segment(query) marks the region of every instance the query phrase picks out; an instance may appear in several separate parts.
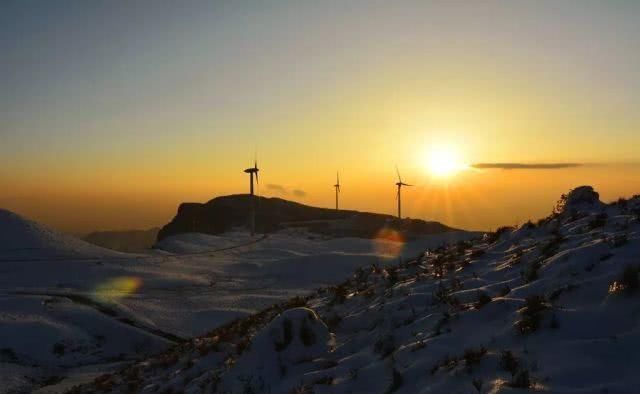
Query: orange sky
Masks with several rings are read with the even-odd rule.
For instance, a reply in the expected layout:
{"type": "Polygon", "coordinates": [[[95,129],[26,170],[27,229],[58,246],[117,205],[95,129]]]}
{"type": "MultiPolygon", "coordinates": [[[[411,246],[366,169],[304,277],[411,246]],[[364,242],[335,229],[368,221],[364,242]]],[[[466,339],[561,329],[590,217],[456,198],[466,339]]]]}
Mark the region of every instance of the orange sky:
{"type": "Polygon", "coordinates": [[[258,153],[263,194],[276,194],[267,184],[305,191],[306,196],[280,195],[314,205],[332,206],[335,170],[342,172],[344,208],[394,213],[395,165],[401,169],[407,181],[418,185],[404,194],[404,214],[472,229],[486,229],[547,214],[560,194],[580,184],[593,184],[606,199],[638,193],[639,176],[640,114],[637,110],[640,75],[638,3],[616,4],[587,0],[578,2],[398,2],[278,2],[274,4],[169,3],[152,7],[142,1],[103,7],[88,2],[67,8],[57,2],[30,5],[19,2],[9,4],[0,16],[0,33],[9,39],[0,41],[2,90],[0,94],[0,205],[69,232],[85,232],[97,229],[143,228],[167,223],[181,201],[206,201],[218,195],[246,192],[248,183],[242,171],[258,153]],[[464,163],[603,163],[568,169],[467,171],[434,182],[424,164],[439,145],[452,147],[464,163]]]}
{"type": "MultiPolygon", "coordinates": [[[[408,216],[441,221],[452,226],[470,229],[491,229],[501,225],[520,223],[529,219],[536,219],[549,214],[560,194],[582,184],[593,184],[601,194],[601,199],[610,201],[622,196],[628,197],[637,193],[640,182],[640,167],[633,165],[603,165],[578,168],[549,170],[465,170],[449,178],[432,177],[423,167],[403,169],[403,178],[416,186],[403,189],[403,213],[408,216]]],[[[161,225],[169,221],[175,213],[178,203],[185,201],[205,201],[217,195],[246,192],[248,181],[240,166],[230,177],[212,172],[209,185],[206,179],[188,182],[173,178],[149,188],[142,184],[121,190],[108,186],[79,188],[65,187],[57,190],[40,188],[26,189],[25,194],[0,199],[0,205],[68,232],[82,233],[98,229],[146,228],[161,225]],[[223,182],[213,180],[231,178],[226,187],[223,182]]],[[[344,171],[341,175],[342,191],[340,199],[342,208],[365,210],[395,214],[395,175],[392,169],[382,172],[382,177],[367,177],[344,171]]],[[[270,174],[269,163],[265,162],[262,166],[260,191],[264,195],[276,196],[314,205],[329,207],[333,205],[333,174],[325,174],[325,178],[303,179],[288,183],[286,178],[270,174]],[[266,186],[275,184],[285,187],[286,194],[266,186]],[[307,196],[297,196],[292,192],[297,189],[303,190],[307,196]]]]}

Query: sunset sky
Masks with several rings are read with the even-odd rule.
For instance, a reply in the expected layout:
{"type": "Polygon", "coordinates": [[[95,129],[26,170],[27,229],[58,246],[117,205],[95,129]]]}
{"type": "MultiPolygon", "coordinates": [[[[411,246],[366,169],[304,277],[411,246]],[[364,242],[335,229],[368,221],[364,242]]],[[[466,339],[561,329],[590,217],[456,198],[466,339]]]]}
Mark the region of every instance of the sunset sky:
{"type": "Polygon", "coordinates": [[[260,169],[260,193],[330,208],[337,169],[341,174],[343,208],[395,213],[395,165],[414,187],[403,190],[404,214],[470,229],[489,229],[547,215],[560,194],[582,184],[593,184],[605,200],[640,193],[640,1],[538,1],[534,2],[478,1],[319,1],[232,2],[228,1],[2,1],[0,9],[0,205],[67,232],[80,233],[100,229],[146,228],[167,223],[181,201],[206,201],[218,195],[247,192],[249,180],[243,172],[257,152],[260,169]],[[536,164],[531,168],[473,168],[476,163],[536,164]],[[566,168],[538,168],[541,164],[576,163],[566,168]],[[438,165],[453,169],[441,175],[438,165]]]}

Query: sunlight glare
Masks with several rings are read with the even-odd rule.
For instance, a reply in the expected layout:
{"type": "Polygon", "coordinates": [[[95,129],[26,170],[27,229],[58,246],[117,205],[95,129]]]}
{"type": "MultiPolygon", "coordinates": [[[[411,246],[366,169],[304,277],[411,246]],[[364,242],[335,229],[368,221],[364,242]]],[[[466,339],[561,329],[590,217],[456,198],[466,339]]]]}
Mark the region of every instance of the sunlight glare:
{"type": "Polygon", "coordinates": [[[435,176],[440,177],[448,177],[456,173],[465,168],[465,166],[462,162],[457,151],[451,147],[439,147],[428,152],[426,158],[426,166],[429,172],[435,176]]]}

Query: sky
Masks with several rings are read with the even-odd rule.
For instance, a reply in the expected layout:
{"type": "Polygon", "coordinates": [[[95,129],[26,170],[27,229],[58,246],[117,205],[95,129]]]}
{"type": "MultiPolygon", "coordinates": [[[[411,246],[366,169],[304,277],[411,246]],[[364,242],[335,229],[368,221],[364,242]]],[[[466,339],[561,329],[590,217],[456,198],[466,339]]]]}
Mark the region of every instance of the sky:
{"type": "Polygon", "coordinates": [[[217,1],[6,1],[0,4],[0,205],[72,234],[105,229],[145,228],[164,224],[172,218],[180,201],[207,201],[215,196],[248,191],[248,180],[243,171],[257,154],[260,167],[260,193],[321,206],[332,206],[336,170],[341,172],[341,207],[395,213],[395,165],[400,169],[405,181],[416,185],[403,191],[403,214],[471,229],[489,229],[547,215],[560,194],[582,184],[593,184],[605,200],[640,193],[640,113],[637,109],[640,87],[640,3],[635,1],[373,1],[217,1]],[[429,170],[430,159],[437,150],[455,151],[460,163],[581,164],[559,168],[470,167],[443,178],[429,170]]]}

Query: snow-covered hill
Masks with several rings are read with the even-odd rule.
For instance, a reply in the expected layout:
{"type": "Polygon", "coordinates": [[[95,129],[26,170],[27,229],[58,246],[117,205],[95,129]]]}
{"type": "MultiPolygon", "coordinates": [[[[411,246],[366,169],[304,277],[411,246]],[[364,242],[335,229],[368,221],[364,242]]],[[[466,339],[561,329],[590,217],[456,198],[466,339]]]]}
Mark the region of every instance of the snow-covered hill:
{"type": "Polygon", "coordinates": [[[128,277],[126,273],[105,268],[103,261],[130,262],[137,256],[123,254],[96,246],[70,236],[59,233],[9,211],[0,210],[0,392],[26,392],[48,382],[54,382],[68,370],[94,364],[113,365],[136,356],[156,353],[168,347],[172,341],[124,322],[129,317],[114,306],[96,301],[100,282],[106,291],[111,279],[128,277]]]}
{"type": "Polygon", "coordinates": [[[45,259],[52,261],[57,259],[80,258],[115,257],[119,254],[111,250],[102,248],[73,237],[55,231],[7,210],[0,209],[0,262],[8,260],[22,260],[45,259]]]}
{"type": "Polygon", "coordinates": [[[91,385],[76,388],[75,392],[300,393],[504,393],[534,390],[556,393],[635,393],[640,383],[637,367],[640,363],[640,196],[606,205],[590,187],[580,187],[563,197],[553,215],[538,222],[501,230],[480,240],[431,250],[398,265],[360,267],[350,279],[337,286],[321,289],[307,297],[298,297],[227,324],[158,356],[149,358],[115,374],[98,377],[91,385]]]}

